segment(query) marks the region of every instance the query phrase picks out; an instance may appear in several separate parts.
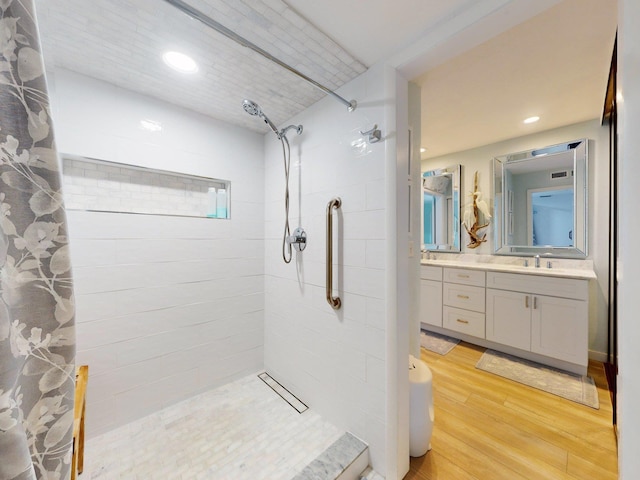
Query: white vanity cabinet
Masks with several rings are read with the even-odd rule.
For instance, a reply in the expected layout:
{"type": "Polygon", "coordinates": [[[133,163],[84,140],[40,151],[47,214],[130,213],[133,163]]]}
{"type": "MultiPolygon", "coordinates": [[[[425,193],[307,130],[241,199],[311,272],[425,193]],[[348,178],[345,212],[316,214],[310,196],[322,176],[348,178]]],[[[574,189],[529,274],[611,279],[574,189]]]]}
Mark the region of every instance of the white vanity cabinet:
{"type": "Polygon", "coordinates": [[[555,278],[541,276],[487,272],[487,305],[486,336],[488,340],[575,364],[587,366],[588,361],[588,281],[579,279],[555,278]]]}
{"type": "Polygon", "coordinates": [[[420,307],[420,321],[425,324],[442,327],[443,319],[443,307],[442,309],[443,288],[442,279],[443,271],[443,267],[425,266],[421,266],[420,295],[421,306],[420,307]]]}
{"type": "Polygon", "coordinates": [[[588,364],[588,322],[589,276],[563,275],[559,272],[512,273],[496,268],[475,266],[468,268],[445,266],[421,265],[421,321],[426,329],[454,337],[483,346],[584,375],[588,364]]]}

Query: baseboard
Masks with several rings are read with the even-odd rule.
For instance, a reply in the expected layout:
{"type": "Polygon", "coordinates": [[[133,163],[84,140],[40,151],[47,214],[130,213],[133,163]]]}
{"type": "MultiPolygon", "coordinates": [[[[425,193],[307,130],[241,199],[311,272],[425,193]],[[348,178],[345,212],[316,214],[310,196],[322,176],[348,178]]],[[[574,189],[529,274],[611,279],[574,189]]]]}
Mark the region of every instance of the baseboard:
{"type": "Polygon", "coordinates": [[[590,350],[589,351],[588,355],[589,359],[604,363],[607,362],[607,357],[606,353],[590,350]]]}

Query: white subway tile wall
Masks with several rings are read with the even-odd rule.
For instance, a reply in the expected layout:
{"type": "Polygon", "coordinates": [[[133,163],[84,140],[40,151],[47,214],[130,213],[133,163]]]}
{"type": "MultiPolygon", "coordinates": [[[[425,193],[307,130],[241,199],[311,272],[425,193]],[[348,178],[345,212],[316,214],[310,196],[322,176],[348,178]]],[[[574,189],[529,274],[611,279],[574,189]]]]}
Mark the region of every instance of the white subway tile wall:
{"type": "Polygon", "coordinates": [[[234,186],[233,219],[222,221],[184,216],[146,215],[68,210],[70,245],[77,310],[77,363],[90,365],[87,398],[87,436],[91,438],[197,394],[263,368],[264,295],[264,191],[263,136],[70,72],[56,71],[49,76],[55,124],[60,150],[75,158],[82,157],[119,162],[106,170],[81,162],[67,163],[64,193],[67,206],[89,207],[92,211],[125,185],[132,189],[114,209],[120,210],[146,202],[150,209],[167,202],[174,186],[166,179],[146,177],[137,185],[124,175],[132,165],[204,177],[228,179],[234,186]],[[155,135],[136,127],[139,118],[158,118],[163,124],[162,135],[155,135]]]}
{"type": "Polygon", "coordinates": [[[276,138],[266,138],[265,313],[265,367],[271,375],[329,421],[361,438],[369,444],[372,464],[377,472],[386,472],[386,438],[386,300],[385,287],[387,279],[385,255],[386,239],[385,142],[369,145],[367,154],[352,149],[349,144],[359,136],[358,131],[377,123],[385,133],[384,80],[381,68],[374,68],[349,84],[344,93],[348,98],[357,98],[360,107],[351,113],[336,107],[332,99],[326,98],[290,121],[304,125],[304,134],[291,138],[291,228],[302,225],[308,233],[308,247],[287,265],[280,256],[283,214],[282,195],[283,186],[282,155],[276,138]],[[335,312],[325,300],[325,213],[328,201],[336,195],[343,199],[342,207],[334,216],[335,241],[334,292],[342,297],[342,308],[335,312]]]}
{"type": "Polygon", "coordinates": [[[386,212],[385,187],[385,142],[375,143],[365,155],[350,148],[350,137],[375,122],[384,128],[388,102],[384,95],[384,72],[378,66],[351,83],[343,93],[361,102],[353,114],[337,108],[332,99],[323,99],[291,122],[304,124],[304,134],[291,137],[291,226],[303,225],[308,233],[308,247],[288,265],[281,258],[284,177],[281,146],[274,137],[257,135],[71,72],[54,72],[52,96],[59,149],[73,155],[227,180],[233,184],[233,219],[222,222],[199,218],[69,211],[72,258],[78,309],[78,362],[90,364],[87,423],[89,436],[107,431],[204,390],[230,381],[264,366],[273,377],[330,422],[368,442],[373,468],[386,472],[387,388],[386,367],[388,340],[386,309],[386,212]],[[325,208],[332,196],[343,196],[344,203],[335,220],[337,260],[345,266],[336,272],[335,285],[343,300],[343,309],[334,312],[325,302],[325,208]],[[154,118],[163,123],[162,137],[135,128],[138,118],[154,118]]]}
{"type": "MultiPolygon", "coordinates": [[[[94,160],[63,158],[63,189],[66,208],[73,210],[83,210],[202,217],[209,217],[217,212],[209,212],[209,188],[222,189],[229,193],[230,183],[223,180],[201,178],[148,169],[141,169],[134,166],[94,160]]],[[[225,212],[229,212],[229,196],[226,196],[225,212]]]]}

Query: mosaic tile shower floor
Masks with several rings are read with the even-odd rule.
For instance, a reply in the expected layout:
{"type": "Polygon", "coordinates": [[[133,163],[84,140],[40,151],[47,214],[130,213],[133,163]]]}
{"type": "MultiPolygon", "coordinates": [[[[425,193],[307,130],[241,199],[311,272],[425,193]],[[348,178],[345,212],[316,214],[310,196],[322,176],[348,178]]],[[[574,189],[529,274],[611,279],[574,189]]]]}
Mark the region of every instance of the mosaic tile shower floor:
{"type": "Polygon", "coordinates": [[[255,375],[251,375],[177,404],[87,441],[85,448],[84,472],[78,479],[177,480],[290,480],[344,433],[311,410],[299,414],[255,375]]]}

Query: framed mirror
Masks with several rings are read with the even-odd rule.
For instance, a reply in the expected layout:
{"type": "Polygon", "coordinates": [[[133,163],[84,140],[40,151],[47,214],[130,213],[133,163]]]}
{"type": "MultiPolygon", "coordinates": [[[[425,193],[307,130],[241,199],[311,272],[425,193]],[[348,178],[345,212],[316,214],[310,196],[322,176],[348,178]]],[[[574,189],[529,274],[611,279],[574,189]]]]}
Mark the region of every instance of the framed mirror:
{"type": "Polygon", "coordinates": [[[437,250],[439,251],[460,252],[460,188],[461,168],[459,164],[450,167],[423,172],[422,179],[422,191],[423,195],[422,208],[422,248],[431,251],[437,250]]]}
{"type": "Polygon", "coordinates": [[[587,188],[588,141],[584,139],[506,155],[494,158],[494,225],[495,253],[503,255],[539,255],[564,258],[585,258],[587,254],[588,235],[587,222],[587,188]]]}

